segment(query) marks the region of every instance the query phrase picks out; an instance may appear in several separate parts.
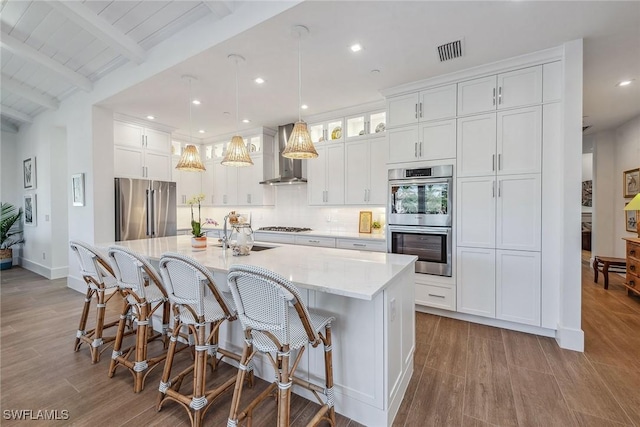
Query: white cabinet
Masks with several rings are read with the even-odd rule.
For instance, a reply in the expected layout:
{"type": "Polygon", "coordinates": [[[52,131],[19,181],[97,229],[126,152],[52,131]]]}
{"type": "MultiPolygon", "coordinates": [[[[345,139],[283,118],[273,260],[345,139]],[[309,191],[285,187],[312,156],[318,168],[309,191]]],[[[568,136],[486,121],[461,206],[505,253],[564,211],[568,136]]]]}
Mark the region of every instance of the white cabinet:
{"type": "Polygon", "coordinates": [[[204,205],[214,205],[214,162],[211,160],[207,161],[204,161],[205,168],[206,170],[202,173],[201,182],[201,191],[205,197],[202,203],[204,205]]]}
{"type": "Polygon", "coordinates": [[[489,76],[458,83],[457,97],[458,95],[457,110],[458,116],[480,113],[495,110],[538,104],[542,103],[542,66],[539,65],[496,75],[489,76]]]}
{"type": "Polygon", "coordinates": [[[338,238],[336,241],[336,248],[367,251],[382,252],[387,252],[386,242],[383,240],[359,239],[347,239],[338,238]]]}
{"type": "Polygon", "coordinates": [[[294,239],[294,243],[298,245],[314,246],[336,248],[336,239],[331,237],[307,236],[296,235],[294,239]]]}
{"type": "Polygon", "coordinates": [[[496,250],[496,318],[514,322],[539,326],[541,322],[541,258],[539,252],[512,251],[496,250]]]}
{"type": "Polygon", "coordinates": [[[387,127],[391,128],[413,124],[424,121],[438,120],[448,118],[452,118],[456,116],[456,84],[433,88],[419,92],[388,98],[387,103],[387,127]]]}
{"type": "Polygon", "coordinates": [[[356,205],[371,204],[384,205],[386,200],[386,189],[387,185],[386,166],[387,141],[383,138],[376,138],[372,139],[345,143],[345,204],[352,204],[356,205]]]}
{"type": "Polygon", "coordinates": [[[388,130],[389,152],[388,157],[390,163],[397,163],[428,160],[451,159],[456,157],[456,119],[437,121],[422,123],[418,125],[396,128],[388,130]]]}
{"type": "Polygon", "coordinates": [[[330,120],[322,122],[310,124],[308,127],[311,139],[314,144],[326,142],[344,142],[344,120],[340,118],[338,119],[330,120]]]}
{"type": "Polygon", "coordinates": [[[118,177],[143,178],[170,181],[171,177],[171,142],[169,133],[147,128],[137,125],[118,121],[114,121],[114,175],[118,177]]]}
{"type": "Polygon", "coordinates": [[[542,106],[536,106],[460,118],[457,121],[457,151],[458,165],[457,176],[462,177],[491,175],[496,174],[501,175],[531,173],[541,173],[542,121],[542,106]]]}
{"type": "Polygon", "coordinates": [[[458,247],[457,254],[457,276],[459,281],[457,295],[457,308],[460,312],[537,326],[540,326],[541,318],[541,265],[539,252],[496,250],[490,249],[458,247]]]}
{"type": "Polygon", "coordinates": [[[345,169],[344,144],[327,144],[327,145],[315,147],[320,157],[313,159],[307,160],[308,174],[308,197],[309,205],[339,205],[344,204],[344,183],[345,169]]]}
{"type": "Polygon", "coordinates": [[[235,206],[238,204],[237,195],[237,168],[229,166],[225,166],[216,161],[213,163],[213,206],[235,206]]]}
{"type": "Polygon", "coordinates": [[[467,247],[508,249],[538,251],[541,247],[541,180],[538,174],[514,175],[499,177],[485,177],[461,178],[457,180],[457,245],[467,247]]]}
{"type": "Polygon", "coordinates": [[[427,284],[416,281],[415,303],[421,305],[439,308],[452,311],[456,311],[456,289],[455,285],[435,284],[427,284]]]}
{"type": "Polygon", "coordinates": [[[261,155],[252,156],[253,166],[237,168],[237,197],[238,205],[243,206],[257,206],[274,205],[274,187],[269,185],[260,184],[260,182],[265,180],[264,168],[265,158],[261,155]]]}
{"type": "Polygon", "coordinates": [[[362,138],[367,138],[371,136],[383,136],[386,128],[386,111],[376,111],[348,117],[345,118],[346,128],[346,141],[362,138]]]}
{"type": "Polygon", "coordinates": [[[562,63],[559,61],[543,65],[543,103],[559,101],[562,99],[562,63]]]}

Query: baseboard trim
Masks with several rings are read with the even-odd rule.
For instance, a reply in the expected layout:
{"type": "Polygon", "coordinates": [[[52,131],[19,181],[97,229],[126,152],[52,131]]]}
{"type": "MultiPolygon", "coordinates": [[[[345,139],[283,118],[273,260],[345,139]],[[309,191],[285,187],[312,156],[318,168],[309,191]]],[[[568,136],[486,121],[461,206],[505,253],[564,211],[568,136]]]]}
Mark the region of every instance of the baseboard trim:
{"type": "Polygon", "coordinates": [[[561,348],[582,352],[584,352],[584,331],[580,329],[566,328],[559,326],[556,332],[556,340],[558,344],[561,348]]]}
{"type": "Polygon", "coordinates": [[[51,268],[26,259],[21,257],[18,264],[27,270],[31,271],[44,277],[50,280],[58,279],[66,277],[68,273],[68,266],[61,267],[51,268]]]}

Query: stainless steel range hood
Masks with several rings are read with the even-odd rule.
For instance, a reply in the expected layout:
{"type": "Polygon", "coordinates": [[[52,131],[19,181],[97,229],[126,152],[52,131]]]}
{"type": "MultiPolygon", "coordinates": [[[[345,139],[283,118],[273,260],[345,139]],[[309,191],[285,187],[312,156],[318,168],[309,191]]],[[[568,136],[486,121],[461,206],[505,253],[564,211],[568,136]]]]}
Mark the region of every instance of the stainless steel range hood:
{"type": "Polygon", "coordinates": [[[276,185],[293,184],[304,184],[308,182],[302,175],[302,160],[298,159],[291,159],[283,157],[281,153],[282,153],[290,136],[294,126],[294,123],[289,124],[278,127],[277,142],[278,140],[278,154],[276,159],[278,168],[277,168],[279,175],[278,177],[260,182],[260,184],[276,185]]]}

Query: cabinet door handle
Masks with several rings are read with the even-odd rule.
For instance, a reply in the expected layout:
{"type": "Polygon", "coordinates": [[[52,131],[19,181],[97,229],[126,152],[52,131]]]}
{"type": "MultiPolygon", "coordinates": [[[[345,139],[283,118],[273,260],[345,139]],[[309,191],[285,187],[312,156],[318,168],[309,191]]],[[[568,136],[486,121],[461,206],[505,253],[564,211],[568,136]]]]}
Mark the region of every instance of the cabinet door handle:
{"type": "Polygon", "coordinates": [[[630,265],[629,268],[630,271],[634,271],[636,270],[635,265],[630,265]]]}
{"type": "Polygon", "coordinates": [[[495,180],[492,184],[492,196],[494,199],[496,195],[495,192],[495,180]]]}
{"type": "Polygon", "coordinates": [[[418,158],[418,150],[417,146],[418,144],[416,141],[414,144],[414,157],[418,158]]]}
{"type": "Polygon", "coordinates": [[[492,154],[492,171],[495,171],[496,165],[496,161],[495,154],[492,154]]]}
{"type": "Polygon", "coordinates": [[[444,300],[445,296],[433,294],[429,293],[428,296],[433,297],[439,298],[443,298],[444,300]]]}
{"type": "Polygon", "coordinates": [[[422,157],[422,142],[419,142],[419,157],[422,157]]]}
{"type": "Polygon", "coordinates": [[[629,251],[629,255],[634,256],[636,253],[635,249],[632,249],[629,251]]]}
{"type": "Polygon", "coordinates": [[[415,107],[415,117],[417,120],[418,116],[418,105],[416,102],[415,107]]]}
{"type": "Polygon", "coordinates": [[[635,287],[635,281],[633,280],[629,280],[628,285],[632,287],[635,287]]]}
{"type": "Polygon", "coordinates": [[[141,167],[142,171],[141,174],[142,172],[142,177],[145,177],[145,167],[143,166],[141,167]]]}
{"type": "Polygon", "coordinates": [[[493,88],[493,106],[497,105],[496,104],[496,90],[497,89],[493,88]]]}
{"type": "Polygon", "coordinates": [[[354,243],[353,246],[356,247],[366,247],[366,244],[356,243],[354,243]]]}
{"type": "Polygon", "coordinates": [[[227,194],[223,195],[223,204],[226,204],[227,202],[227,195],[225,195],[227,194]]]}
{"type": "Polygon", "coordinates": [[[419,105],[419,117],[422,118],[423,118],[423,113],[422,102],[420,102],[419,105]]]}
{"type": "Polygon", "coordinates": [[[500,86],[498,90],[498,104],[501,105],[502,103],[502,87],[500,86]]]}
{"type": "Polygon", "coordinates": [[[501,164],[501,154],[498,154],[498,170],[501,170],[502,169],[501,164]]]}
{"type": "Polygon", "coordinates": [[[501,197],[501,193],[502,181],[499,181],[498,184],[498,197],[501,197]]]}
{"type": "Polygon", "coordinates": [[[211,204],[214,204],[214,195],[211,195],[211,204]]]}
{"type": "Polygon", "coordinates": [[[319,244],[321,242],[318,240],[308,240],[309,243],[315,243],[319,244]]]}
{"type": "Polygon", "coordinates": [[[250,194],[247,194],[246,197],[246,201],[249,205],[251,202],[250,194]]]}

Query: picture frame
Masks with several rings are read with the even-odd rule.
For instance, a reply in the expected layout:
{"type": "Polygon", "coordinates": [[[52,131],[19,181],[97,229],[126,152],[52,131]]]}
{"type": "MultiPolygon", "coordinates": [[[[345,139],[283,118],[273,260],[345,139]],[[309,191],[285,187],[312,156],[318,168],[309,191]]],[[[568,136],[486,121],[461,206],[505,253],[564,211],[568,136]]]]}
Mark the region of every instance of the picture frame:
{"type": "Polygon", "coordinates": [[[359,233],[371,233],[372,231],[372,211],[360,211],[359,216],[359,233]]]}
{"type": "Polygon", "coordinates": [[[640,190],[640,168],[628,170],[623,172],[623,198],[633,198],[640,190]]]}
{"type": "Polygon", "coordinates": [[[85,198],[84,177],[84,173],[78,173],[72,175],[71,180],[71,188],[72,200],[73,206],[85,206],[85,198]]]}
{"type": "Polygon", "coordinates": [[[37,175],[36,162],[36,157],[31,157],[23,160],[23,177],[24,189],[36,189],[36,179],[37,175]]]}
{"type": "Polygon", "coordinates": [[[36,194],[24,194],[24,224],[27,226],[37,226],[37,198],[36,194]]]}
{"type": "MultiPolygon", "coordinates": [[[[636,232],[637,230],[637,219],[638,221],[637,214],[638,211],[631,210],[627,210],[629,211],[624,211],[625,213],[625,223],[626,231],[629,232],[636,232]]],[[[627,204],[629,203],[625,203],[625,207],[627,204]]]]}

